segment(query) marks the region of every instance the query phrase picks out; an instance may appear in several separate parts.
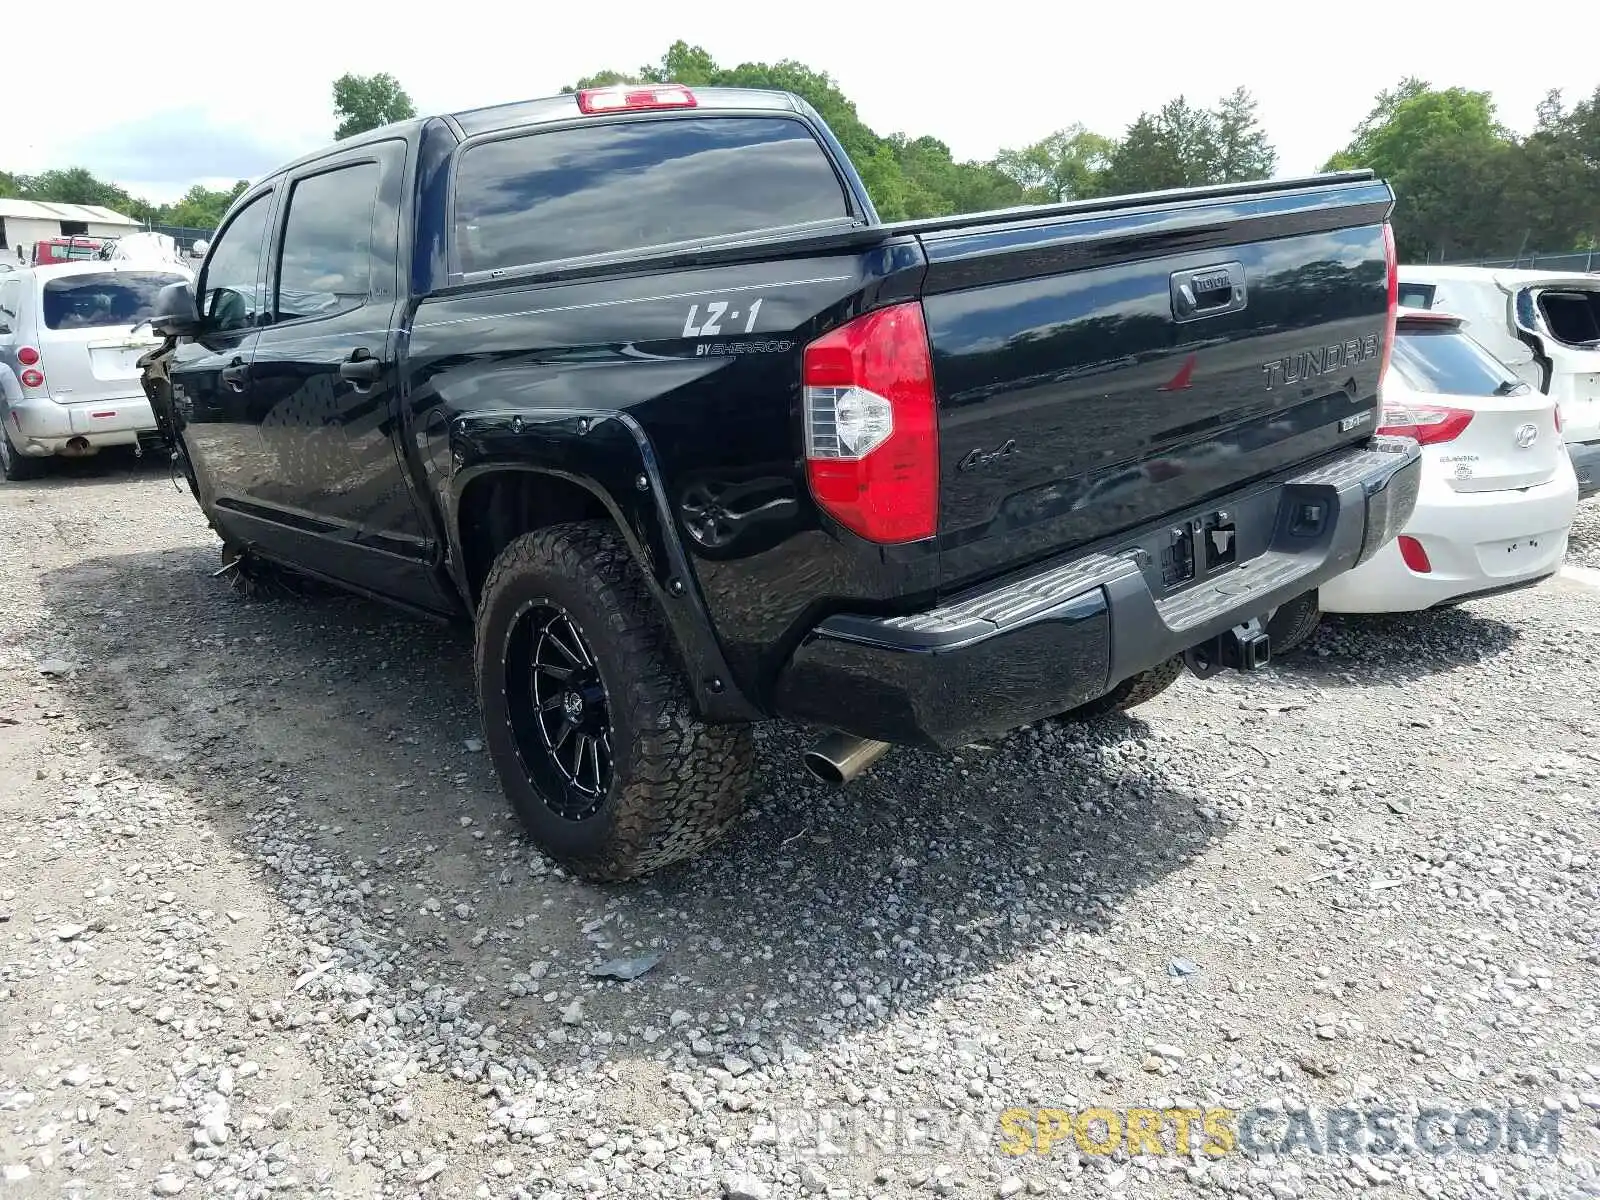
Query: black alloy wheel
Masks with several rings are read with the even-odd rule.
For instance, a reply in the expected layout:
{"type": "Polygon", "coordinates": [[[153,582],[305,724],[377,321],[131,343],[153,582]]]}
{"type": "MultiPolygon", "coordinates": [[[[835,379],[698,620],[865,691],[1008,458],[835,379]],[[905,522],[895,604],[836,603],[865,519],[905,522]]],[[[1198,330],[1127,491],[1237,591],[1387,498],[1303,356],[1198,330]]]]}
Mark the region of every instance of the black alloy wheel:
{"type": "Polygon", "coordinates": [[[544,804],[562,819],[580,821],[592,815],[604,803],[615,769],[609,699],[594,654],[575,619],[559,605],[548,601],[527,604],[512,624],[507,639],[508,716],[519,756],[537,781],[544,804]]]}

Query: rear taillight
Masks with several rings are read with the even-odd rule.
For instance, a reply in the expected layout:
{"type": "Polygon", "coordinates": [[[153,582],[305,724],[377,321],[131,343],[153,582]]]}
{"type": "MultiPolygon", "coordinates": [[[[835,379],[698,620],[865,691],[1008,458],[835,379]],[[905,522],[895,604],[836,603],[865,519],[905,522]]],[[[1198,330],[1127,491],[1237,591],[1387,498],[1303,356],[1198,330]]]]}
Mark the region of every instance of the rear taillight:
{"type": "Polygon", "coordinates": [[[44,377],[41,371],[30,367],[21,372],[19,378],[21,385],[27,388],[38,388],[44,385],[44,377]]]}
{"type": "Polygon", "coordinates": [[[1558,404],[1552,407],[1552,413],[1554,421],[1555,432],[1559,435],[1562,431],[1562,423],[1558,404]]]}
{"type": "Polygon", "coordinates": [[[1396,539],[1402,559],[1407,568],[1416,573],[1423,574],[1431,573],[1431,563],[1424,547],[1415,537],[1402,535],[1396,539]]]}
{"type": "Polygon", "coordinates": [[[807,346],[803,356],[805,448],[809,486],[818,504],[844,527],[875,543],[900,543],[931,537],[936,532],[938,507],[938,440],[931,354],[920,304],[911,302],[874,311],[829,332],[807,346]]]}
{"type": "Polygon", "coordinates": [[[689,89],[680,85],[628,85],[580,90],[577,94],[577,104],[581,113],[591,115],[612,112],[697,107],[697,100],[689,89]]]}
{"type": "Polygon", "coordinates": [[[1395,340],[1399,306],[1398,301],[1399,293],[1397,249],[1392,225],[1386,222],[1383,227],[1387,277],[1387,316],[1383,342],[1380,354],[1380,367],[1379,380],[1380,388],[1388,372],[1395,340]]]}
{"type": "Polygon", "coordinates": [[[23,346],[17,350],[16,355],[18,361],[23,367],[35,366],[40,362],[40,353],[36,348],[29,346],[23,346]]]}
{"type": "Polygon", "coordinates": [[[1424,445],[1448,442],[1455,439],[1467,428],[1474,416],[1473,411],[1441,406],[1386,404],[1382,411],[1379,433],[1412,438],[1424,445]]]}

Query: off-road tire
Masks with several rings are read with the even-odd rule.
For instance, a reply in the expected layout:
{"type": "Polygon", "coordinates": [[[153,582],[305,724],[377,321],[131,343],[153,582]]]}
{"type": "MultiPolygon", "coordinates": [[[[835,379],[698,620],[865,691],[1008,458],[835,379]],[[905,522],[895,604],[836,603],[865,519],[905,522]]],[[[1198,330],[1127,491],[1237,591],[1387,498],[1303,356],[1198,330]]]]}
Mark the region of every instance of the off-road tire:
{"type": "Polygon", "coordinates": [[[6,480],[18,482],[39,479],[48,472],[50,459],[24,456],[16,449],[3,425],[0,423],[0,436],[5,442],[4,448],[0,452],[0,471],[6,480]]]}
{"type": "Polygon", "coordinates": [[[1185,670],[1182,656],[1176,656],[1147,670],[1138,673],[1119,683],[1103,696],[1060,714],[1057,719],[1076,721],[1089,719],[1115,711],[1126,711],[1155,698],[1170,687],[1185,670]]]}
{"type": "Polygon", "coordinates": [[[754,743],[748,725],[710,725],[697,718],[658,607],[620,534],[606,521],[560,524],[519,536],[498,555],[484,586],[476,620],[475,674],[486,744],[505,793],[531,838],[543,851],[579,876],[598,882],[640,877],[689,857],[716,841],[739,812],[749,789],[754,743]],[[576,820],[559,815],[545,800],[523,760],[512,725],[506,660],[515,628],[530,605],[557,605],[576,623],[594,659],[607,695],[612,755],[611,779],[597,810],[576,820]]]}
{"type": "Polygon", "coordinates": [[[1314,590],[1278,607],[1264,627],[1269,637],[1271,655],[1275,657],[1293,652],[1310,640],[1320,625],[1322,614],[1318,604],[1318,594],[1314,590]]]}

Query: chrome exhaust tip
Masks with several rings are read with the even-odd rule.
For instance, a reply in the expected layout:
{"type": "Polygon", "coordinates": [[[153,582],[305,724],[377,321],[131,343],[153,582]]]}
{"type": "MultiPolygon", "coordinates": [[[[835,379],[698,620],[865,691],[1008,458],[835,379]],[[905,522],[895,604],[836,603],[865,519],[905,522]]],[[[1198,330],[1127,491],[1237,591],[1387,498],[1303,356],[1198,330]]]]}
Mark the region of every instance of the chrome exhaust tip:
{"type": "Polygon", "coordinates": [[[848,783],[863,773],[891,748],[891,743],[862,738],[836,731],[822,738],[805,753],[803,761],[806,768],[817,780],[840,787],[848,783]]]}

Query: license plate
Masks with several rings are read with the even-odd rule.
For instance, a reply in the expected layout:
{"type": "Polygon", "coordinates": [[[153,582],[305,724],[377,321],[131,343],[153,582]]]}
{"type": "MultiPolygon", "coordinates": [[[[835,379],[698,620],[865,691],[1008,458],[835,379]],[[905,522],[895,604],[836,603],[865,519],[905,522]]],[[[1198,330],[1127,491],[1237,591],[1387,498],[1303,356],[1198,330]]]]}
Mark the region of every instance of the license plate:
{"type": "Polygon", "coordinates": [[[90,353],[94,370],[97,378],[128,378],[138,375],[137,361],[149,347],[141,345],[125,346],[120,345],[91,348],[90,353]]]}
{"type": "Polygon", "coordinates": [[[1481,544],[1477,548],[1480,561],[1487,572],[1496,575],[1513,573],[1526,564],[1538,559],[1547,554],[1555,536],[1542,534],[1481,544]]]}

